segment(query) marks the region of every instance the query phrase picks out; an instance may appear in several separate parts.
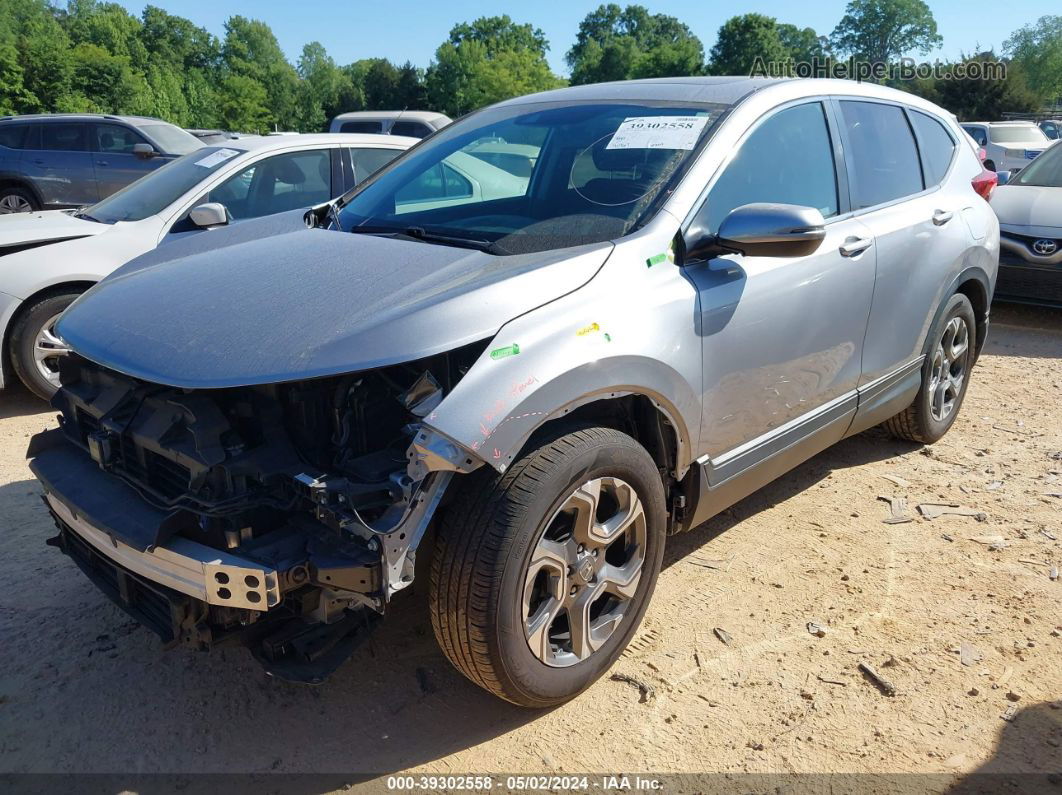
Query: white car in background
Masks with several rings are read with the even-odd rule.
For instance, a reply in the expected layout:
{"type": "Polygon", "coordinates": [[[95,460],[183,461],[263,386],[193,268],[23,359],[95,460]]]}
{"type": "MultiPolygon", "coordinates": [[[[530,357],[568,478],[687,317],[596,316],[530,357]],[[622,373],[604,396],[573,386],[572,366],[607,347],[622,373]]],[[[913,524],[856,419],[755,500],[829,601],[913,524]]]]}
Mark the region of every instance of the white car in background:
{"type": "Polygon", "coordinates": [[[418,141],[402,136],[318,134],[310,135],[241,138],[197,150],[162,167],[97,203],[77,210],[61,210],[0,216],[0,389],[16,374],[34,393],[46,398],[58,387],[58,361],[68,350],[52,331],[60,315],[80,294],[128,261],[176,238],[205,234],[205,230],[323,203],[346,192],[418,141]]]}
{"type": "Polygon", "coordinates": [[[966,122],[961,124],[963,128],[986,153],[984,161],[985,167],[991,170],[1017,173],[1031,161],[1054,143],[1034,122],[966,122]]]}

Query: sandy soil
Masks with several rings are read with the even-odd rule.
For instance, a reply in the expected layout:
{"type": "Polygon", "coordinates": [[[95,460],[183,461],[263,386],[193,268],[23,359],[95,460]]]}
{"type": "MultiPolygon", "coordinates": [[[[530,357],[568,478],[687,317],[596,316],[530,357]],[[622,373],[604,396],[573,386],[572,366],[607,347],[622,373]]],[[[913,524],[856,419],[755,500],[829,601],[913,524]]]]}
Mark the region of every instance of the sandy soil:
{"type": "Polygon", "coordinates": [[[495,700],[457,675],[435,647],[425,612],[423,582],[376,634],[325,686],[313,688],[281,684],[265,676],[245,651],[168,652],[97,592],[66,558],[42,542],[53,532],[22,454],[30,435],[54,423],[52,415],[22,391],[3,395],[0,401],[0,772],[307,772],[347,774],[408,770],[458,773],[612,771],[894,772],[1045,771],[1062,769],[1062,580],[1050,580],[1050,567],[1062,564],[1062,497],[1062,440],[1062,312],[997,306],[991,336],[958,422],[946,439],[929,449],[898,442],[875,430],[839,444],[692,533],[671,539],[663,573],[643,627],[615,669],[653,687],[654,697],[643,702],[636,686],[606,678],[573,703],[546,713],[524,711],[495,700]],[[927,521],[914,508],[922,502],[954,503],[984,512],[985,518],[946,516],[927,521]],[[890,508],[879,496],[906,496],[910,523],[884,524],[890,508]],[[857,669],[865,661],[896,686],[887,696],[857,669]],[[809,621],[825,629],[821,637],[808,631],[809,621]]]}

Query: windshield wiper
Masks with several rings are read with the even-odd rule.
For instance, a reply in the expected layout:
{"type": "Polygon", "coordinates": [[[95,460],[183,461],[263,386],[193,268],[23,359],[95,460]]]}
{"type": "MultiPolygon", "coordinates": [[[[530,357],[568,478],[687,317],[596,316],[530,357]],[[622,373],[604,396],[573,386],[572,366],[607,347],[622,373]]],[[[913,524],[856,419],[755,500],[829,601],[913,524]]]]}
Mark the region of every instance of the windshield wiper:
{"type": "Polygon", "coordinates": [[[480,240],[446,235],[430,232],[421,227],[411,227],[399,228],[387,226],[355,226],[349,230],[353,233],[380,235],[394,238],[418,241],[486,251],[492,248],[494,244],[490,241],[480,240]]]}

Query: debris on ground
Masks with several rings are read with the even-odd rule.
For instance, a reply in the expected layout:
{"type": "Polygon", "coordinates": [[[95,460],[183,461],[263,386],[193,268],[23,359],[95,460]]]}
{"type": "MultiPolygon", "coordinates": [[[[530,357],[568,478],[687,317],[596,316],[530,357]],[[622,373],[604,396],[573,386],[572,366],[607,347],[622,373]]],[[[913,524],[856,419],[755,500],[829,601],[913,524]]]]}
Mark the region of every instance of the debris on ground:
{"type": "Polygon", "coordinates": [[[907,501],[906,497],[893,497],[881,495],[877,499],[890,503],[890,516],[883,520],[884,523],[893,524],[911,522],[912,518],[907,515],[907,501]]]}
{"type": "Polygon", "coordinates": [[[995,491],[1001,489],[1004,485],[1002,481],[990,481],[986,486],[986,490],[991,491],[995,491]]]}
{"type": "Polygon", "coordinates": [[[732,636],[722,628],[717,627],[713,628],[713,632],[719,640],[729,647],[732,641],[732,636]]]}
{"type": "Polygon", "coordinates": [[[889,680],[878,672],[869,664],[865,662],[860,662],[858,668],[872,680],[885,695],[892,696],[896,696],[896,688],[889,680]]]}
{"type": "Polygon", "coordinates": [[[821,675],[817,675],[818,680],[824,683],[842,686],[847,686],[847,682],[835,679],[828,678],[821,675]]]}
{"type": "Polygon", "coordinates": [[[953,542],[954,541],[954,537],[946,533],[942,533],[944,534],[941,534],[941,538],[949,542],[953,542]]]}
{"type": "Polygon", "coordinates": [[[614,673],[610,676],[611,680],[626,683],[637,688],[640,692],[640,703],[647,703],[655,699],[655,690],[652,686],[641,680],[629,675],[621,673],[614,673]]]}
{"type": "Polygon", "coordinates": [[[1058,539],[1054,534],[1047,530],[1042,527],[1039,532],[1050,540],[1055,541],[1058,539]]]}
{"type": "Polygon", "coordinates": [[[726,560],[720,560],[700,558],[695,556],[689,556],[683,561],[693,565],[705,568],[719,570],[724,570],[727,562],[726,560]]]}
{"type": "Polygon", "coordinates": [[[1044,492],[1042,496],[1045,496],[1062,499],[1062,492],[1044,492]]]}
{"type": "Polygon", "coordinates": [[[1011,723],[1016,716],[1018,711],[1018,707],[1012,704],[1008,706],[1000,716],[1003,720],[1011,723]]]}
{"type": "Polygon", "coordinates": [[[970,643],[962,642],[959,648],[960,661],[962,665],[970,667],[976,662],[983,659],[983,655],[974,647],[970,643]]]}
{"type": "Polygon", "coordinates": [[[826,633],[826,628],[823,626],[815,622],[807,622],[806,627],[808,632],[813,635],[820,638],[825,637],[826,633]]]}
{"type": "Polygon", "coordinates": [[[990,535],[974,537],[970,537],[969,540],[987,546],[993,551],[999,551],[1010,546],[1010,542],[1006,541],[1002,536],[1003,535],[990,535]]]}
{"type": "Polygon", "coordinates": [[[1049,572],[1049,576],[1050,580],[1054,581],[1058,580],[1059,576],[1059,571],[1057,566],[1052,566],[1049,572]]]}
{"type": "Polygon", "coordinates": [[[951,503],[922,503],[917,506],[918,511],[928,520],[932,520],[945,515],[966,516],[975,518],[978,522],[987,520],[987,514],[976,509],[963,507],[957,504],[951,503]]]}
{"type": "Polygon", "coordinates": [[[898,487],[903,488],[910,488],[910,482],[896,475],[888,473],[884,473],[879,476],[889,481],[898,487]]]}

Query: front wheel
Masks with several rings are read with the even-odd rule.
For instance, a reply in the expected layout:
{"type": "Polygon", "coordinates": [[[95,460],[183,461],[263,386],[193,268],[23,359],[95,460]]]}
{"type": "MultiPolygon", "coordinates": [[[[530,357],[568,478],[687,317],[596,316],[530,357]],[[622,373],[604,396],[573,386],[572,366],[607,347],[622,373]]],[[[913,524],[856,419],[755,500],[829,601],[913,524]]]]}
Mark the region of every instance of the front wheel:
{"type": "Polygon", "coordinates": [[[430,587],[431,616],[436,639],[452,663],[474,683],[521,707],[547,707],[567,701],[588,687],[612,665],[638,627],[655,586],[663,554],[666,518],[664,490],[658,469],[649,454],[632,438],[611,428],[587,427],[549,435],[534,445],[503,476],[486,467],[469,476],[443,518],[432,563],[430,587]]]}
{"type": "Polygon", "coordinates": [[[64,310],[79,296],[80,292],[67,292],[49,296],[37,301],[22,312],[14,324],[10,340],[10,355],[16,373],[27,387],[42,399],[49,400],[59,387],[59,360],[69,353],[69,347],[55,334],[54,327],[64,310]]]}
{"type": "Polygon", "coordinates": [[[976,320],[971,303],[965,295],[955,294],[949,300],[944,311],[931,332],[932,343],[922,367],[922,385],[912,405],[887,421],[884,426],[894,435],[900,438],[921,443],[932,443],[944,436],[956,419],[967,389],[971,370],[975,360],[976,320]]]}

